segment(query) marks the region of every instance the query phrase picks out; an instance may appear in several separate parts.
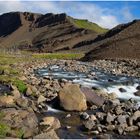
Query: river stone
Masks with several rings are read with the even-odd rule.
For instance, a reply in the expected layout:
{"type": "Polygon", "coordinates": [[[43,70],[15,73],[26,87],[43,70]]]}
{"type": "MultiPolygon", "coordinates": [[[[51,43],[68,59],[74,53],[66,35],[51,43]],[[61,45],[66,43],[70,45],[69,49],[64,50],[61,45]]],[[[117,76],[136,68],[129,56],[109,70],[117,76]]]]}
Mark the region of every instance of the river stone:
{"type": "Polygon", "coordinates": [[[113,115],[109,112],[108,111],[106,121],[109,125],[110,124],[113,122],[114,122],[114,121],[116,117],[117,116],[113,115]]]}
{"type": "Polygon", "coordinates": [[[140,85],[135,88],[138,90],[140,90],[140,85]]]}
{"type": "Polygon", "coordinates": [[[12,85],[11,84],[12,91],[12,95],[13,95],[15,99],[17,99],[21,97],[21,95],[17,87],[12,85]]]}
{"type": "Polygon", "coordinates": [[[133,126],[135,125],[127,127],[126,127],[125,131],[128,132],[137,131],[138,130],[138,126],[133,126]]]}
{"type": "Polygon", "coordinates": [[[38,135],[35,136],[34,139],[59,139],[59,138],[54,130],[51,130],[45,133],[42,133],[38,135]]]}
{"type": "Polygon", "coordinates": [[[66,85],[65,87],[60,90],[59,95],[60,104],[65,110],[72,111],[83,111],[87,109],[86,98],[82,91],[80,90],[79,85],[73,84],[69,84],[71,85],[66,85]]]}
{"type": "Polygon", "coordinates": [[[29,107],[29,103],[28,99],[24,98],[18,98],[18,100],[16,100],[16,104],[21,107],[24,108],[28,108],[29,107]]]}
{"type": "Polygon", "coordinates": [[[14,96],[7,95],[9,96],[0,96],[0,106],[9,106],[14,105],[15,100],[14,102],[14,96]]]}
{"type": "Polygon", "coordinates": [[[44,117],[40,123],[40,125],[44,125],[49,127],[45,130],[51,129],[55,129],[53,130],[60,128],[61,126],[60,122],[57,118],[53,117],[44,117]]]}
{"type": "Polygon", "coordinates": [[[140,96],[140,90],[136,92],[133,94],[136,96],[140,96]]]}
{"type": "Polygon", "coordinates": [[[123,88],[119,88],[119,91],[121,92],[125,92],[127,91],[123,88]]]}
{"type": "Polygon", "coordinates": [[[104,102],[105,101],[103,97],[98,96],[95,92],[92,91],[92,89],[85,87],[81,87],[81,91],[85,94],[87,102],[92,103],[90,104],[94,104],[98,106],[102,106],[104,102]]]}
{"type": "Polygon", "coordinates": [[[132,115],[129,119],[129,124],[130,126],[133,125],[133,122],[138,120],[139,117],[140,119],[140,111],[139,110],[135,112],[134,111],[133,117],[132,115]]]}
{"type": "Polygon", "coordinates": [[[89,116],[86,112],[82,112],[81,114],[80,112],[80,117],[85,120],[86,120],[90,117],[89,116]]]}
{"type": "Polygon", "coordinates": [[[0,111],[4,113],[4,118],[1,119],[1,122],[3,122],[7,124],[10,128],[15,128],[12,130],[16,132],[11,134],[14,136],[15,138],[17,135],[18,130],[22,130],[24,133],[24,138],[28,138],[33,136],[38,133],[38,120],[35,114],[35,113],[20,109],[21,110],[17,110],[14,108],[6,108],[8,109],[3,109],[0,111]]]}
{"type": "Polygon", "coordinates": [[[88,119],[90,120],[88,120],[85,122],[84,123],[85,128],[88,128],[86,129],[90,130],[96,125],[94,120],[88,119]]]}
{"type": "Polygon", "coordinates": [[[119,115],[117,118],[117,120],[119,124],[123,124],[127,123],[126,120],[128,116],[124,115],[119,115]]]}
{"type": "Polygon", "coordinates": [[[39,104],[45,101],[46,101],[46,99],[43,95],[39,95],[38,99],[37,100],[38,105],[39,104]]]}

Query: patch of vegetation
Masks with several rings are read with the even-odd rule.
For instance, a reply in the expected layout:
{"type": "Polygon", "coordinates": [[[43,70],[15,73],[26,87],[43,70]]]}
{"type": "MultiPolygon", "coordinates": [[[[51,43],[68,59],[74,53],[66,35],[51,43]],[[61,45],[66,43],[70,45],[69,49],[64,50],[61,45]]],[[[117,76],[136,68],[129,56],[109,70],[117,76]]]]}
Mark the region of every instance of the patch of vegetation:
{"type": "Polygon", "coordinates": [[[14,68],[9,67],[11,66],[5,65],[4,66],[0,66],[0,71],[3,71],[4,73],[5,74],[9,74],[16,75],[20,72],[16,69],[14,68]]]}
{"type": "Polygon", "coordinates": [[[24,131],[21,127],[21,129],[18,129],[16,132],[17,138],[22,139],[24,138],[24,131]]]}
{"type": "Polygon", "coordinates": [[[7,83],[11,83],[17,87],[20,93],[25,93],[27,89],[27,87],[25,83],[21,80],[20,80],[15,76],[14,76],[0,75],[0,81],[7,83]]]}
{"type": "Polygon", "coordinates": [[[27,87],[25,83],[21,80],[16,79],[16,80],[13,81],[13,83],[18,89],[20,93],[25,93],[27,89],[27,87]]]}
{"type": "Polygon", "coordinates": [[[89,20],[77,19],[73,19],[71,18],[72,23],[76,26],[80,28],[82,28],[92,30],[98,33],[104,33],[108,31],[108,29],[103,28],[96,24],[88,21],[89,20]]]}
{"type": "Polygon", "coordinates": [[[9,131],[10,131],[10,127],[4,123],[1,123],[0,121],[0,138],[5,138],[9,131]]]}
{"type": "Polygon", "coordinates": [[[66,54],[62,53],[44,53],[42,54],[33,54],[34,59],[35,58],[39,58],[37,59],[41,58],[46,59],[79,59],[83,57],[85,55],[81,53],[72,53],[74,54],[70,53],[64,53],[66,54]]]}

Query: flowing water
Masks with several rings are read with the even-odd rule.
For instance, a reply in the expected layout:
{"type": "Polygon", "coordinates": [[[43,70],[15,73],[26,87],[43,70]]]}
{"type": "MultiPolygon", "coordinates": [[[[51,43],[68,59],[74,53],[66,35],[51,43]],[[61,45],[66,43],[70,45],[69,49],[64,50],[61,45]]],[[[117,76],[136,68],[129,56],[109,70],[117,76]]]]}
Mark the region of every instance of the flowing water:
{"type": "MultiPolygon", "coordinates": [[[[54,79],[65,79],[74,83],[77,83],[83,86],[89,87],[93,88],[92,87],[103,90],[109,94],[113,92],[117,94],[119,99],[128,99],[132,98],[136,100],[140,103],[140,97],[134,95],[134,91],[135,93],[137,91],[136,87],[140,85],[140,80],[139,78],[117,75],[110,74],[98,69],[93,68],[95,67],[88,66],[86,67],[89,67],[89,71],[86,73],[71,71],[66,71],[64,67],[61,67],[57,65],[50,65],[47,67],[43,68],[36,71],[37,74],[42,77],[46,76],[51,77],[54,79]],[[95,73],[96,77],[96,79],[94,76],[89,78],[89,76],[87,76],[91,73],[95,73]],[[122,92],[118,89],[123,88],[126,92],[122,92]]],[[[60,138],[66,139],[68,138],[70,139],[75,138],[79,139],[84,138],[96,138],[95,136],[81,130],[81,125],[82,123],[79,116],[78,112],[69,112],[64,111],[55,109],[49,106],[48,107],[48,111],[43,115],[48,116],[53,116],[57,117],[60,121],[62,126],[61,128],[57,130],[57,134],[58,134],[60,138]],[[72,117],[65,117],[70,113],[72,117]],[[67,130],[66,126],[70,126],[69,130],[68,128],[67,130]]],[[[134,138],[134,134],[129,136],[123,137],[124,136],[119,136],[114,133],[112,138],[134,138]]],[[[88,114],[92,113],[94,113],[89,111],[88,114]]]]}
{"type": "Polygon", "coordinates": [[[140,80],[139,78],[124,76],[120,75],[116,75],[104,72],[104,71],[91,67],[88,69],[90,69],[88,73],[77,72],[67,71],[63,68],[56,65],[50,65],[50,66],[38,70],[37,73],[41,76],[48,76],[53,78],[54,79],[64,79],[74,82],[72,83],[77,83],[83,86],[100,89],[108,93],[108,94],[112,93],[116,93],[119,99],[128,99],[132,98],[140,102],[140,98],[139,96],[135,96],[134,94],[137,90],[136,87],[140,85],[140,80]],[[88,77],[89,73],[93,73],[94,72],[96,76],[97,77],[90,78],[88,77]],[[122,88],[125,90],[122,92],[118,89],[122,88]]]}

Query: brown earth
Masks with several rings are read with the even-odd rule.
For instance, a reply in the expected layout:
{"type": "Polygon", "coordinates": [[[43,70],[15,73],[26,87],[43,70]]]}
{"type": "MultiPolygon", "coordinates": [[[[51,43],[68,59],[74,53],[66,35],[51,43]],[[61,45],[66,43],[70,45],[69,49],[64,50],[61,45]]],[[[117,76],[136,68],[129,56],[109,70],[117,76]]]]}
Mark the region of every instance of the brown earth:
{"type": "Polygon", "coordinates": [[[140,20],[135,20],[131,22],[126,24],[119,25],[114,28],[106,33],[102,35],[100,35],[95,39],[92,47],[93,47],[92,51],[88,52],[84,58],[84,60],[89,61],[91,61],[95,59],[140,59],[140,20]]]}
{"type": "Polygon", "coordinates": [[[76,27],[70,20],[70,16],[69,18],[65,13],[59,14],[55,14],[49,13],[44,15],[40,14],[31,13],[25,12],[24,13],[20,12],[10,12],[12,13],[7,13],[0,16],[0,46],[4,48],[14,48],[15,46],[21,49],[35,51],[45,52],[49,52],[65,50],[69,50],[77,44],[88,39],[97,37],[97,32],[81,28],[76,27]]]}

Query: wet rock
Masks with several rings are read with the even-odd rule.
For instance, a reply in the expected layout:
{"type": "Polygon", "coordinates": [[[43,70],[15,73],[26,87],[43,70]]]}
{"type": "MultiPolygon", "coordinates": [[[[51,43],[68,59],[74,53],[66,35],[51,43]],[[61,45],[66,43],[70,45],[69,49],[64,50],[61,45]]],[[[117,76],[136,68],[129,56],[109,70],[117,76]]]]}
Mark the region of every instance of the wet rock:
{"type": "Polygon", "coordinates": [[[59,138],[54,130],[51,130],[45,133],[42,133],[38,135],[35,136],[34,139],[59,139],[59,138]]]}
{"type": "Polygon", "coordinates": [[[80,117],[85,120],[86,120],[90,117],[89,116],[86,112],[82,112],[81,114],[80,112],[80,117]]]}
{"type": "Polygon", "coordinates": [[[136,96],[140,96],[140,90],[136,92],[133,94],[136,96]]]}
{"type": "Polygon", "coordinates": [[[85,129],[86,128],[89,130],[91,130],[96,124],[94,120],[89,119],[88,121],[84,122],[85,129]]]}
{"type": "Polygon", "coordinates": [[[81,91],[85,94],[87,101],[88,102],[92,104],[94,104],[98,106],[102,106],[105,100],[103,100],[105,99],[99,96],[95,93],[92,91],[92,89],[85,87],[81,87],[81,91]]]}
{"type": "Polygon", "coordinates": [[[72,111],[83,111],[87,109],[86,98],[85,96],[81,91],[79,87],[79,85],[73,84],[69,84],[71,85],[66,85],[65,87],[60,90],[59,95],[60,104],[65,110],[72,111]]]}
{"type": "Polygon", "coordinates": [[[119,88],[119,91],[121,92],[125,92],[127,91],[123,88],[119,88]]]}
{"type": "Polygon", "coordinates": [[[140,90],[140,85],[135,88],[138,90],[140,90]]]}
{"type": "Polygon", "coordinates": [[[61,126],[60,122],[57,118],[53,117],[45,117],[41,120],[40,125],[44,126],[47,126],[47,128],[45,127],[45,131],[49,130],[50,129],[55,129],[53,130],[60,128],[61,126]]]}

